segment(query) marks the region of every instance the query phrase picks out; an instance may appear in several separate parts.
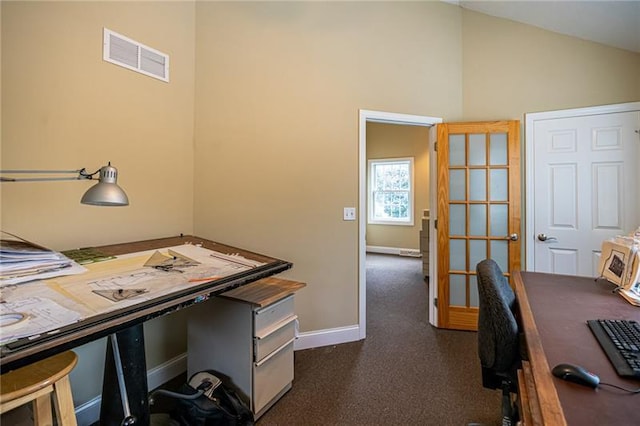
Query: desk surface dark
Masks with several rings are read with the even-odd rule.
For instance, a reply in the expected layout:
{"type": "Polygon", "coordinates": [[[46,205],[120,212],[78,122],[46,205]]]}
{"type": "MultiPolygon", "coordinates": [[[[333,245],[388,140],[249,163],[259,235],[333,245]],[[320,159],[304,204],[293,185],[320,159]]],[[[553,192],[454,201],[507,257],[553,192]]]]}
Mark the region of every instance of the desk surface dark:
{"type": "Polygon", "coordinates": [[[290,268],[292,263],[192,236],[181,236],[97,247],[101,252],[111,255],[119,255],[180,245],[185,243],[200,244],[205,248],[228,254],[239,254],[249,259],[264,262],[264,265],[232,275],[210,281],[138,304],[127,308],[88,318],[60,329],[56,334],[32,340],[25,338],[1,347],[0,368],[5,372],[103,337],[148,320],[191,305],[199,301],[243,285],[278,273],[290,268]]]}
{"type": "Polygon", "coordinates": [[[595,280],[591,278],[527,272],[521,272],[525,296],[516,284],[518,301],[523,312],[530,308],[534,324],[524,324],[526,339],[535,343],[528,349],[537,387],[549,381],[555,388],[567,425],[614,425],[640,425],[640,394],[631,395],[608,387],[601,387],[595,390],[558,379],[551,375],[550,369],[560,363],[571,363],[580,365],[599,376],[601,381],[635,389],[640,387],[640,381],[619,377],[585,322],[591,319],[629,319],[640,320],[640,308],[632,306],[619,295],[612,293],[614,286],[605,280],[595,280]],[[537,333],[543,353],[534,353],[536,336],[531,333],[537,333]]]}

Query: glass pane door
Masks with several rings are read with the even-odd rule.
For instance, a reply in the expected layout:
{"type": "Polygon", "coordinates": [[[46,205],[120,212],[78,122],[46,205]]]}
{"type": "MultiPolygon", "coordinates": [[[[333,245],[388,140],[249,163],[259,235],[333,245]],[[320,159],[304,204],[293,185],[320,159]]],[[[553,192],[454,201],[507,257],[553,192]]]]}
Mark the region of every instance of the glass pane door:
{"type": "Polygon", "coordinates": [[[520,192],[519,187],[519,122],[497,122],[493,123],[445,124],[439,125],[438,150],[439,175],[448,178],[443,182],[439,182],[438,229],[440,246],[438,252],[440,258],[438,270],[439,300],[439,325],[450,328],[475,329],[477,322],[478,294],[475,267],[481,260],[488,258],[494,259],[506,275],[510,276],[512,270],[519,267],[520,245],[516,238],[519,233],[520,192]],[[441,311],[446,311],[445,325],[440,324],[443,315],[441,311]]]}

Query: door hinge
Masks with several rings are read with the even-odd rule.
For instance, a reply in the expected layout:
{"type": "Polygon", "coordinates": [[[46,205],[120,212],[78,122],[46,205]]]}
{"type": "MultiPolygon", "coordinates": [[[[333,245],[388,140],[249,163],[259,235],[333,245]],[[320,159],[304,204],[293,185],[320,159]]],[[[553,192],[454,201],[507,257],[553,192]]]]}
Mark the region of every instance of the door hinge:
{"type": "Polygon", "coordinates": [[[438,152],[437,151],[438,144],[437,140],[434,144],[434,151],[438,152]]]}
{"type": "Polygon", "coordinates": [[[437,307],[438,305],[438,299],[436,298],[434,298],[434,306],[437,307]]]}
{"type": "Polygon", "coordinates": [[[438,221],[436,218],[434,221],[434,228],[437,229],[438,221]]]}

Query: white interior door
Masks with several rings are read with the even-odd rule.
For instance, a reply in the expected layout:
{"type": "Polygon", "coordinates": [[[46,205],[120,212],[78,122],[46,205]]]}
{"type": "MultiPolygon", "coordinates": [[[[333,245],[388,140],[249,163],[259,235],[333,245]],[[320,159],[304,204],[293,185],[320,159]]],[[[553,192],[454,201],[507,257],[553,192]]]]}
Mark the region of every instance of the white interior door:
{"type": "Polygon", "coordinates": [[[630,232],[640,225],[640,103],[635,103],[637,108],[623,112],[607,111],[599,113],[598,108],[568,111],[554,116],[547,113],[531,114],[527,116],[527,148],[530,165],[527,182],[527,195],[529,207],[527,221],[527,270],[573,275],[596,276],[601,244],[604,239],[630,232]]]}

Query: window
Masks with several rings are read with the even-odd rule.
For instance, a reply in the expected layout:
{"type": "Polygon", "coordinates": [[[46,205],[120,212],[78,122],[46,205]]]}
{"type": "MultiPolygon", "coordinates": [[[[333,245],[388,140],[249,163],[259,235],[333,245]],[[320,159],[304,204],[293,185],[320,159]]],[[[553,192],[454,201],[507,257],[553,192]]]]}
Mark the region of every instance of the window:
{"type": "Polygon", "coordinates": [[[368,161],[369,185],[369,206],[368,223],[375,224],[413,225],[413,206],[414,202],[413,177],[413,158],[397,158],[393,159],[377,159],[368,161]]]}

